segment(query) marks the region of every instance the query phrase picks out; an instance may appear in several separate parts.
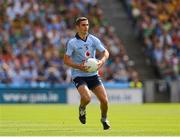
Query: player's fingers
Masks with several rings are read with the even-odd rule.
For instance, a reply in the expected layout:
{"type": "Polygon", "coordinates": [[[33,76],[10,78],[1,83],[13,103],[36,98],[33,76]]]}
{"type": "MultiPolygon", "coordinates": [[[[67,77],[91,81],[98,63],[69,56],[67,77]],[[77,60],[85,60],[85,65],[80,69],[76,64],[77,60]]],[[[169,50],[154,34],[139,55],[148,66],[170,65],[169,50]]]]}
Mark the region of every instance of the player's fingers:
{"type": "Polygon", "coordinates": [[[84,65],[85,64],[81,64],[80,66],[80,70],[86,72],[88,72],[89,67],[84,65]]]}
{"type": "Polygon", "coordinates": [[[98,67],[99,69],[102,65],[102,61],[100,60],[98,60],[98,67]]]}
{"type": "Polygon", "coordinates": [[[90,68],[90,66],[84,66],[84,71],[87,72],[88,72],[88,71],[90,68]]]}
{"type": "Polygon", "coordinates": [[[86,61],[84,60],[83,60],[82,63],[84,66],[86,61]]]}

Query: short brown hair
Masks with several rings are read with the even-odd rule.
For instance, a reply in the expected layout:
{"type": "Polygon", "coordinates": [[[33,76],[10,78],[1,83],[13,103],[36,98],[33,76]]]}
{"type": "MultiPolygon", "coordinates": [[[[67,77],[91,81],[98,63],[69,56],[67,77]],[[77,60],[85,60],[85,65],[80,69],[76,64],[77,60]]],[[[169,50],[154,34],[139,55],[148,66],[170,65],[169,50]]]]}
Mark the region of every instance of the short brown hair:
{"type": "Polygon", "coordinates": [[[86,17],[78,17],[75,21],[75,25],[79,25],[81,21],[88,20],[86,17]]]}

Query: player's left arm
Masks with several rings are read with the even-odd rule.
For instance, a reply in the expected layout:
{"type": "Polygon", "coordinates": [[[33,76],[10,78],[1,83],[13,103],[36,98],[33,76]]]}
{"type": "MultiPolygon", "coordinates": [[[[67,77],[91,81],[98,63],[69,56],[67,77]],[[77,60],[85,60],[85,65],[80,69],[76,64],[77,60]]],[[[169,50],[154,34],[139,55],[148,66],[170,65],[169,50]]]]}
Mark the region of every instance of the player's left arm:
{"type": "Polygon", "coordinates": [[[102,52],[101,53],[101,59],[98,60],[98,69],[99,69],[104,65],[106,61],[109,57],[109,53],[107,49],[106,49],[102,52]]]}
{"type": "Polygon", "coordinates": [[[96,47],[97,51],[98,50],[100,54],[100,59],[98,61],[98,69],[99,69],[104,65],[106,61],[109,57],[109,52],[108,51],[104,46],[104,45],[98,38],[94,37],[94,43],[96,47]]]}

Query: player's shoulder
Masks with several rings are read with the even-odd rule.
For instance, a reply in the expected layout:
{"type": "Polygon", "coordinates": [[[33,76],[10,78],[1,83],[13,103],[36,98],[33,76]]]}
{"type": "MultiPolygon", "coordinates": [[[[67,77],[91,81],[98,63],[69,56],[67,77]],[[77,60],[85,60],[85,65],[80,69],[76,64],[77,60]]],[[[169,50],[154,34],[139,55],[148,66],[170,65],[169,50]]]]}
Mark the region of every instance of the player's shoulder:
{"type": "Polygon", "coordinates": [[[99,43],[100,41],[100,39],[96,36],[92,34],[89,34],[90,39],[95,43],[99,43]]]}
{"type": "Polygon", "coordinates": [[[74,37],[70,38],[66,43],[66,45],[74,45],[74,43],[76,40],[76,38],[74,37]]]}
{"type": "Polygon", "coordinates": [[[68,43],[72,43],[76,41],[76,39],[77,38],[73,37],[71,38],[66,42],[68,43]]]}
{"type": "Polygon", "coordinates": [[[95,40],[99,40],[100,39],[96,36],[92,34],[90,34],[87,36],[91,39],[97,41],[95,40]]]}
{"type": "Polygon", "coordinates": [[[96,36],[92,34],[88,34],[88,37],[92,38],[97,39],[97,36],[96,36]]]}

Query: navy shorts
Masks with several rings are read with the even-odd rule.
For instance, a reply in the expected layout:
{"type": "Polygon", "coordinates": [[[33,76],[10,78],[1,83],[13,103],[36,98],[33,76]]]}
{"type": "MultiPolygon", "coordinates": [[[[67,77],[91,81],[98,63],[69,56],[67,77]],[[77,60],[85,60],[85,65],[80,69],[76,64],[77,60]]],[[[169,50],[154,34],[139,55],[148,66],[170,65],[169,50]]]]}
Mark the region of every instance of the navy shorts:
{"type": "Polygon", "coordinates": [[[81,77],[77,77],[73,79],[73,82],[77,89],[78,89],[79,86],[83,85],[87,85],[90,90],[91,90],[96,87],[103,84],[102,83],[102,82],[99,76],[97,75],[93,75],[95,76],[81,77]]]}

